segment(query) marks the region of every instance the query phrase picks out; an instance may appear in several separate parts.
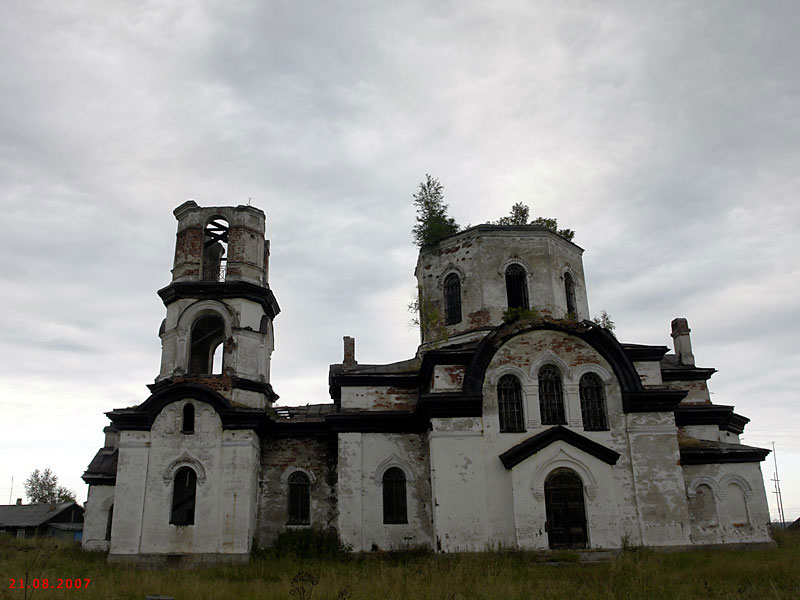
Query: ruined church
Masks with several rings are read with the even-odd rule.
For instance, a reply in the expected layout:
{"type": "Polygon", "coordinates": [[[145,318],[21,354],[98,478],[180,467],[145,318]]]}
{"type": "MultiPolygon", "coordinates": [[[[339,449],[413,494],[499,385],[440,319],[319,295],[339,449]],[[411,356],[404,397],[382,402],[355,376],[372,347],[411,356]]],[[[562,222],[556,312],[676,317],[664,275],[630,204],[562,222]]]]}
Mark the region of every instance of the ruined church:
{"type": "Polygon", "coordinates": [[[422,547],[444,552],[496,549],[613,549],[628,545],[663,547],[770,541],[768,508],[760,466],[769,451],[738,443],[747,420],[728,405],[711,403],[707,384],[716,369],[696,366],[686,319],[675,318],[671,325],[674,353],[665,346],[624,343],[590,319],[581,248],[542,226],[477,225],[421,250],[415,272],[424,308],[421,342],[414,357],[388,364],[358,363],[353,339],[345,336],[343,362],[329,366],[330,401],[301,407],[279,407],[269,377],[279,305],[268,283],[269,251],[265,213],[252,206],[202,208],[190,200],[173,211],[178,223],[172,282],[158,292],[167,310],[159,331],[162,348],[160,371],[141,405],[109,411],[104,443],[82,477],[89,485],[82,546],[107,550],[111,561],[162,562],[246,561],[254,547],[267,547],[287,528],[332,528],[354,552],[422,547]]]}

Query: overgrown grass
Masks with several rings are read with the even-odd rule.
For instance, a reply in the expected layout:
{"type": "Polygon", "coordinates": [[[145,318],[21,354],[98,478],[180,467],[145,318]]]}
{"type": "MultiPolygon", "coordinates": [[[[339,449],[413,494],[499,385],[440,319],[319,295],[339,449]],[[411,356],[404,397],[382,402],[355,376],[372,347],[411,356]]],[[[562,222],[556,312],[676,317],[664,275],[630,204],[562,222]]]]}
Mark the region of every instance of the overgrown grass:
{"type": "MultiPolygon", "coordinates": [[[[41,546],[41,563],[29,576],[52,581],[62,578],[91,578],[89,588],[78,590],[33,590],[32,599],[143,600],[146,594],[174,596],[176,600],[199,599],[228,599],[245,600],[311,598],[315,600],[432,598],[437,599],[619,598],[676,599],[712,598],[795,599],[800,596],[800,536],[778,535],[778,547],[763,549],[696,550],[689,552],[663,553],[635,548],[599,565],[575,562],[549,563],[550,555],[512,551],[499,551],[479,554],[381,553],[305,559],[273,552],[258,553],[247,566],[222,565],[192,570],[143,570],[126,565],[107,565],[104,554],[86,553],[73,546],[48,542],[41,546]],[[298,582],[305,586],[303,594],[289,595],[298,582]]],[[[9,578],[23,578],[23,556],[31,557],[40,542],[0,538],[0,571],[5,577],[0,599],[24,598],[22,590],[8,590],[9,578]]]]}

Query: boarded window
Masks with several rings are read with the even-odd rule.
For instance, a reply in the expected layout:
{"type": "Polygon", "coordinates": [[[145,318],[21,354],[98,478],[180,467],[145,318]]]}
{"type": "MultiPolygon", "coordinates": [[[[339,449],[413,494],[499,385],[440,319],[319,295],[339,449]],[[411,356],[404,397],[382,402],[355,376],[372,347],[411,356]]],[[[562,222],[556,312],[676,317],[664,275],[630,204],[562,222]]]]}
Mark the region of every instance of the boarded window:
{"type": "Polygon", "coordinates": [[[508,308],[518,308],[529,309],[526,273],[522,266],[518,264],[512,264],[506,269],[505,276],[507,292],[508,308]]]}
{"type": "Polygon", "coordinates": [[[190,374],[211,374],[215,371],[221,373],[221,365],[214,365],[215,350],[223,343],[225,334],[225,327],[222,318],[217,315],[205,315],[198,319],[193,325],[191,332],[191,339],[189,369],[190,374]]]}
{"type": "Polygon", "coordinates": [[[712,526],[717,524],[716,506],[714,494],[711,488],[708,485],[702,484],[696,487],[694,496],[690,498],[689,508],[692,524],[697,528],[712,526]]]}
{"type": "Polygon", "coordinates": [[[302,471],[296,471],[288,478],[288,498],[289,502],[288,515],[288,523],[300,525],[310,523],[310,481],[308,476],[302,471]]]}
{"type": "Polygon", "coordinates": [[[447,325],[457,324],[462,321],[461,306],[461,290],[460,279],[457,274],[452,273],[446,277],[444,284],[444,292],[445,320],[447,325]]]}
{"type": "Polygon", "coordinates": [[[608,429],[606,416],[604,388],[603,383],[597,375],[592,373],[587,373],[581,377],[579,387],[580,398],[582,417],[585,430],[591,431],[606,430],[608,429]]]}
{"type": "Polygon", "coordinates": [[[736,525],[745,525],[749,523],[746,499],[743,489],[734,482],[726,486],[723,501],[724,509],[730,523],[736,525]]]}
{"type": "Polygon", "coordinates": [[[182,427],[181,431],[185,434],[190,434],[194,433],[195,429],[195,410],[193,405],[188,403],[184,405],[182,413],[182,427]]]}
{"type": "Polygon", "coordinates": [[[406,482],[406,477],[402,470],[396,467],[392,467],[385,472],[382,482],[383,492],[383,522],[386,524],[392,524],[407,523],[406,482]]]}
{"type": "Polygon", "coordinates": [[[170,521],[171,524],[182,526],[194,524],[196,495],[196,486],[197,480],[196,473],[190,467],[181,467],[177,472],[174,479],[172,505],[170,521]]]}
{"type": "Polygon", "coordinates": [[[564,283],[567,309],[567,313],[576,316],[577,314],[575,295],[575,287],[573,279],[570,273],[564,273],[564,283]]]}
{"type": "Polygon", "coordinates": [[[514,375],[505,375],[499,379],[497,390],[499,419],[501,432],[520,432],[525,430],[524,424],[522,402],[522,394],[520,381],[514,375]]]}
{"type": "Polygon", "coordinates": [[[548,365],[540,368],[538,380],[540,409],[542,424],[547,425],[566,424],[562,388],[562,382],[560,372],[554,366],[548,365]]]}

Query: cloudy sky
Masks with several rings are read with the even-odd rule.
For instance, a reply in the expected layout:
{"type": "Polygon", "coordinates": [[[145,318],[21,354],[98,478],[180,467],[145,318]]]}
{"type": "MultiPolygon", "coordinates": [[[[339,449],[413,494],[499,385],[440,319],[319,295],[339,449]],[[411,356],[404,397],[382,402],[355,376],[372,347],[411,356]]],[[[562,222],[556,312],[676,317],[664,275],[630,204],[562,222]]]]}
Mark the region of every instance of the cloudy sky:
{"type": "MultiPolygon", "coordinates": [[[[698,365],[720,369],[711,381],[714,402],[731,405],[751,419],[743,443],[776,447],[787,517],[800,517],[800,409],[794,385],[800,378],[796,312],[800,295],[797,227],[800,223],[800,6],[795,2],[554,2],[510,1],[302,2],[254,1],[140,2],[7,0],[0,4],[0,197],[2,203],[0,337],[0,503],[23,495],[22,482],[34,468],[51,467],[84,500],[87,491],[79,477],[103,439],[104,411],[143,402],[159,367],[158,327],[165,311],[155,292],[169,282],[176,223],[170,211],[190,197],[202,206],[251,203],[266,211],[272,248],[271,284],[280,305],[271,380],[284,405],[326,402],[328,364],[341,361],[343,335],[355,335],[360,362],[390,362],[411,357],[419,341],[405,308],[415,293],[412,193],[427,172],[441,180],[452,216],[464,226],[498,218],[518,201],[574,230],[584,256],[591,313],[609,310],[623,342],[671,345],[668,323],[676,315],[689,318],[698,365]]],[[[769,491],[774,468],[771,456],[762,466],[769,491]]]]}

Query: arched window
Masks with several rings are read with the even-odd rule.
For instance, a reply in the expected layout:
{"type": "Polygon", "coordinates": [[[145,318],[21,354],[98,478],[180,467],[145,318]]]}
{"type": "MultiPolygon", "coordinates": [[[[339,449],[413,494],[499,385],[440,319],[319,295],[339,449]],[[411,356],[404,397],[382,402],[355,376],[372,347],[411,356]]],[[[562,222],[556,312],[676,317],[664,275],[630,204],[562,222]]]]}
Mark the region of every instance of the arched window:
{"type": "Polygon", "coordinates": [[[382,479],[383,493],[383,522],[386,524],[394,524],[407,523],[406,484],[406,478],[404,473],[400,468],[392,467],[385,472],[382,479]]]}
{"type": "Polygon", "coordinates": [[[288,481],[288,523],[300,525],[310,523],[310,481],[308,476],[302,471],[296,471],[289,476],[288,481]]]}
{"type": "Polygon", "coordinates": [[[510,265],[506,270],[505,275],[507,294],[508,308],[518,308],[529,309],[526,273],[523,267],[516,263],[510,265]]]}
{"type": "Polygon", "coordinates": [[[214,357],[217,347],[223,343],[225,334],[225,327],[222,318],[215,314],[201,316],[192,326],[189,367],[189,374],[205,374],[209,375],[215,372],[221,373],[221,365],[214,365],[214,357]]]}
{"type": "Polygon", "coordinates": [[[567,313],[574,316],[577,316],[576,302],[575,297],[575,287],[573,279],[570,273],[566,272],[564,275],[564,283],[567,309],[567,313]]]}
{"type": "Polygon", "coordinates": [[[105,541],[110,541],[111,537],[111,533],[113,518],[113,503],[109,509],[107,520],[105,536],[105,541]]]}
{"type": "Polygon", "coordinates": [[[195,514],[196,489],[197,477],[195,471],[188,467],[181,467],[177,472],[174,479],[173,488],[172,508],[171,512],[170,523],[178,526],[193,525],[195,514]]]}
{"type": "Polygon", "coordinates": [[[445,323],[448,325],[456,324],[462,321],[461,308],[461,288],[459,276],[454,273],[450,273],[446,278],[444,284],[445,323]]]}
{"type": "Polygon", "coordinates": [[[226,270],[228,239],[229,227],[227,221],[219,217],[214,217],[207,223],[204,233],[203,264],[203,280],[208,281],[221,282],[225,281],[226,275],[226,270]]]}
{"type": "Polygon", "coordinates": [[[599,377],[593,373],[587,373],[581,377],[579,385],[580,400],[582,417],[585,431],[608,430],[606,414],[604,388],[603,384],[599,377]]]}
{"type": "Polygon", "coordinates": [[[723,509],[727,516],[730,523],[734,525],[747,525],[749,522],[746,497],[742,488],[735,483],[731,483],[726,486],[723,498],[723,509]]]}
{"type": "Polygon", "coordinates": [[[498,406],[500,429],[501,432],[520,432],[525,430],[524,424],[522,402],[522,394],[520,381],[514,375],[504,375],[499,381],[497,386],[498,406]]]}
{"type": "Polygon", "coordinates": [[[547,425],[566,424],[562,388],[562,382],[560,372],[554,366],[546,365],[540,369],[538,380],[540,407],[540,412],[543,425],[547,425]]]}
{"type": "Polygon", "coordinates": [[[193,434],[195,430],[195,413],[194,406],[188,403],[184,405],[182,412],[182,425],[181,432],[185,434],[193,434]]]}

